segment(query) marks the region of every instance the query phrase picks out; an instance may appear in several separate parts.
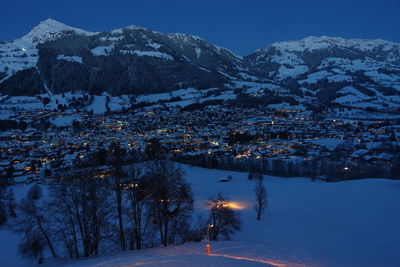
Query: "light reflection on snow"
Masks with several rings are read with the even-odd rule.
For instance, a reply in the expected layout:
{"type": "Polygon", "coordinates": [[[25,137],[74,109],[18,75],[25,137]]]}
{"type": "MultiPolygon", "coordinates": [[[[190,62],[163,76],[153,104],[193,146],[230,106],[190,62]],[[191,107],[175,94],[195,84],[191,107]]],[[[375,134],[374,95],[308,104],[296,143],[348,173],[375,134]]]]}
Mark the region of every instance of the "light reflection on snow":
{"type": "Polygon", "coordinates": [[[289,265],[282,263],[280,263],[268,260],[257,258],[252,258],[248,257],[238,256],[223,254],[209,254],[209,256],[223,257],[235,259],[239,260],[243,260],[255,262],[263,263],[278,267],[284,267],[289,265]]]}
{"type": "Polygon", "coordinates": [[[248,206],[248,204],[244,202],[234,201],[230,201],[227,203],[227,207],[228,207],[235,210],[242,210],[247,208],[248,206]]]}
{"type": "MultiPolygon", "coordinates": [[[[225,206],[230,208],[234,210],[243,210],[247,209],[250,205],[250,204],[244,201],[226,201],[228,202],[224,203],[225,206]]],[[[201,204],[201,208],[204,209],[209,209],[209,207],[207,205],[207,201],[205,201],[201,204]]]]}

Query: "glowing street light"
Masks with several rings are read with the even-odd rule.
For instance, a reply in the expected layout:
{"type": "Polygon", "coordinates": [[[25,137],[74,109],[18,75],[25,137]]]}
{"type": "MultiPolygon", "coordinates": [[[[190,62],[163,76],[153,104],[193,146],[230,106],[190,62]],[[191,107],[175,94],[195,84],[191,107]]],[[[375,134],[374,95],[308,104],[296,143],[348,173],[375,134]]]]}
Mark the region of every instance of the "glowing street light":
{"type": "Polygon", "coordinates": [[[214,227],[214,224],[209,224],[207,228],[207,239],[206,252],[207,254],[211,254],[210,238],[209,236],[210,228],[214,227]]]}

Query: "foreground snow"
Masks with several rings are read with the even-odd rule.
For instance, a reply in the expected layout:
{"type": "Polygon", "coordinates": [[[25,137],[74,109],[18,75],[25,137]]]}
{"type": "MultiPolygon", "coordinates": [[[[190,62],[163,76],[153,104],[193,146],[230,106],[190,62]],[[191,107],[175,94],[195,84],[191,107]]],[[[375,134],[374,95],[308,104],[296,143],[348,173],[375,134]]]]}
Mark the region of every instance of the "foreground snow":
{"type": "MultiPolygon", "coordinates": [[[[400,256],[397,249],[400,238],[400,181],[378,179],[360,180],[336,183],[314,182],[305,178],[296,178],[288,179],[266,176],[265,183],[267,188],[269,205],[266,213],[260,222],[255,220],[253,187],[254,183],[248,180],[246,173],[205,169],[183,165],[188,181],[192,184],[195,200],[195,210],[206,217],[208,213],[204,206],[207,199],[221,192],[233,201],[241,214],[243,229],[231,241],[212,243],[213,256],[205,255],[205,243],[191,243],[169,248],[160,248],[111,254],[97,259],[82,259],[66,263],[70,266],[246,266],[322,266],[385,266],[400,266],[400,256]],[[232,181],[224,183],[218,181],[226,177],[232,175],[232,181]]],[[[0,262],[11,263],[4,266],[26,266],[25,262],[15,260],[16,248],[12,248],[18,241],[1,232],[0,246],[9,246],[8,252],[0,252],[0,262]]],[[[48,265],[52,266],[57,264],[49,262],[48,265]]],[[[18,196],[21,190],[15,190],[18,196]]]]}
{"type": "Polygon", "coordinates": [[[400,215],[398,211],[400,207],[400,181],[378,179],[360,180],[336,183],[312,182],[307,178],[285,179],[265,176],[265,184],[267,188],[269,204],[266,216],[260,221],[255,221],[253,183],[247,180],[247,173],[211,170],[193,167],[185,167],[192,186],[197,204],[218,192],[222,192],[232,200],[242,203],[245,208],[241,211],[244,224],[242,230],[234,239],[256,246],[263,245],[268,247],[268,251],[264,251],[258,256],[264,256],[277,261],[281,260],[309,265],[320,264],[322,259],[323,264],[329,266],[400,266],[400,257],[397,250],[400,237],[400,215]],[[220,183],[219,179],[224,178],[229,174],[233,176],[232,182],[220,183]]]}
{"type": "Polygon", "coordinates": [[[123,252],[101,258],[94,259],[78,260],[71,263],[65,266],[95,266],[99,267],[114,266],[201,266],[304,266],[285,262],[277,262],[268,259],[264,256],[259,256],[262,252],[262,248],[255,246],[251,246],[241,242],[218,242],[212,243],[212,254],[208,255],[205,254],[205,243],[190,243],[179,246],[164,248],[157,248],[131,252],[123,252]]]}

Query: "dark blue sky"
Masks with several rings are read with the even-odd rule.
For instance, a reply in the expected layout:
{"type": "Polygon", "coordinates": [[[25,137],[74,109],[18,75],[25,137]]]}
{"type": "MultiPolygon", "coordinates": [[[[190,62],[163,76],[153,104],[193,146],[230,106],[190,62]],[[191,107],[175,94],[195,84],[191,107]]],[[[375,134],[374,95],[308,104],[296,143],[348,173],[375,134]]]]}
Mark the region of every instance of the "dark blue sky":
{"type": "Polygon", "coordinates": [[[0,0],[0,40],[10,40],[22,36],[41,21],[50,17],[68,25],[92,31],[103,31],[134,24],[163,32],[179,32],[197,35],[216,44],[227,48],[240,55],[248,54],[273,42],[280,41],[301,39],[310,35],[319,36],[324,35],[348,38],[380,38],[400,42],[400,0],[257,0],[145,0],[141,1],[99,0],[0,0]]]}

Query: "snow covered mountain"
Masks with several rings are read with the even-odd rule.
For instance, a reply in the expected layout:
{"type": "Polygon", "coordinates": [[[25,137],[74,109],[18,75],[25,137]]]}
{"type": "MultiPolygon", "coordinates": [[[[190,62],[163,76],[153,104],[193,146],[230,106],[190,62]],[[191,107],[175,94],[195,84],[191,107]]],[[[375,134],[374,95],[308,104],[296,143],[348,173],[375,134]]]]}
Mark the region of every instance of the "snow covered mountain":
{"type": "Polygon", "coordinates": [[[279,92],[291,94],[306,101],[327,105],[340,105],[350,107],[368,107],[372,108],[391,107],[398,108],[400,104],[400,44],[382,40],[349,39],[326,37],[309,37],[299,41],[294,41],[275,43],[244,57],[236,55],[227,49],[216,46],[196,36],[178,33],[166,34],[154,31],[138,26],[130,26],[105,32],[93,33],[68,26],[54,20],[48,19],[32,29],[30,33],[17,40],[0,43],[0,95],[33,95],[42,93],[85,92],[92,94],[99,94],[106,92],[112,95],[160,93],[178,89],[191,87],[199,89],[217,87],[223,89],[248,87],[250,82],[257,84],[260,89],[265,82],[279,86],[279,92]]]}
{"type": "Polygon", "coordinates": [[[35,27],[27,34],[20,38],[10,42],[0,42],[0,82],[1,82],[19,71],[36,67],[38,59],[38,52],[37,45],[40,44],[68,36],[75,35],[84,35],[89,36],[94,34],[94,33],[71,27],[51,19],[47,19],[46,21],[43,21],[35,27]]]}
{"type": "Polygon", "coordinates": [[[347,39],[322,36],[323,37],[309,37],[299,41],[294,41],[275,43],[248,56],[244,59],[244,63],[251,72],[258,76],[264,77],[281,82],[292,89],[296,89],[300,94],[318,98],[322,102],[326,104],[340,104],[351,105],[355,103],[362,106],[379,107],[378,102],[387,102],[398,106],[400,100],[399,96],[400,90],[400,44],[379,40],[347,39]]]}
{"type": "Polygon", "coordinates": [[[382,40],[350,39],[336,38],[323,36],[321,37],[309,37],[299,41],[293,41],[274,43],[263,49],[258,50],[254,53],[246,57],[246,64],[252,69],[260,75],[278,79],[295,78],[305,73],[312,71],[318,67],[322,68],[339,58],[344,58],[350,60],[367,60],[358,63],[362,63],[370,61],[384,62],[388,65],[400,65],[400,44],[398,44],[382,40]]]}
{"type": "Polygon", "coordinates": [[[32,95],[45,92],[54,93],[73,91],[89,92],[95,94],[106,91],[112,95],[162,92],[174,89],[193,87],[199,88],[220,87],[227,81],[229,76],[240,72],[241,57],[235,55],[228,50],[214,45],[198,37],[182,34],[165,34],[149,30],[142,27],[132,26],[101,33],[93,33],[73,28],[52,20],[46,20],[38,25],[29,33],[23,37],[11,42],[3,42],[0,47],[0,93],[10,95],[32,95]]]}

